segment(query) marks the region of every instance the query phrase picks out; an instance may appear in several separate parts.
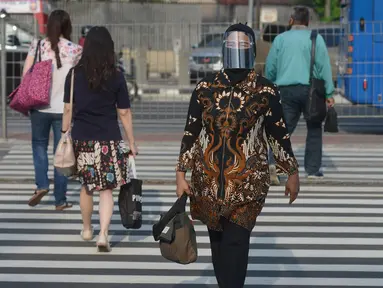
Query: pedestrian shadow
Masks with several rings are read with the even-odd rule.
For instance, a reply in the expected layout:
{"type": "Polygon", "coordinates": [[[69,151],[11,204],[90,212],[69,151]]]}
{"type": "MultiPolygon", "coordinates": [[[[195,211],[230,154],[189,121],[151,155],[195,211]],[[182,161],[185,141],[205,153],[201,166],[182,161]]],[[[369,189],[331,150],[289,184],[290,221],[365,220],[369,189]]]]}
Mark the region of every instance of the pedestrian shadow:
{"type": "MultiPolygon", "coordinates": [[[[280,234],[265,232],[257,232],[257,225],[252,232],[249,255],[248,268],[245,287],[270,288],[280,286],[282,282],[280,279],[291,277],[295,278],[301,276],[301,270],[299,260],[297,260],[291,250],[291,246],[298,248],[293,245],[279,243],[282,241],[276,241],[278,237],[284,237],[282,230],[280,234]],[[258,251],[260,255],[256,255],[258,251]]],[[[190,288],[194,287],[215,288],[219,288],[218,284],[194,284],[196,281],[190,280],[192,281],[184,281],[178,284],[171,286],[173,288],[182,288],[186,287],[190,288]]],[[[200,276],[200,280],[206,277],[213,278],[215,283],[216,281],[212,264],[210,264],[207,270],[201,272],[200,276]]],[[[209,259],[204,258],[203,264],[207,261],[211,262],[211,257],[206,257],[209,259]]],[[[261,224],[260,226],[265,226],[261,224]]]]}

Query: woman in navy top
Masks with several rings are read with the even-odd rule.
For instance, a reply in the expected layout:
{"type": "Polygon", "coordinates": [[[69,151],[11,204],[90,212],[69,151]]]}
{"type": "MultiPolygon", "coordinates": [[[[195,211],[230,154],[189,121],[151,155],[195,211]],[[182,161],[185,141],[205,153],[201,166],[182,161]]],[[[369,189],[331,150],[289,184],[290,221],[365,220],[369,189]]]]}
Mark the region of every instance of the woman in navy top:
{"type": "MultiPolygon", "coordinates": [[[[93,229],[91,225],[91,217],[93,210],[93,201],[92,192],[96,191],[100,193],[99,207],[100,225],[100,232],[97,244],[99,251],[110,251],[108,239],[108,230],[113,211],[114,204],[112,190],[121,185],[130,181],[127,154],[131,153],[135,156],[137,152],[135,148],[129,97],[125,79],[121,72],[116,69],[115,61],[114,44],[110,34],[105,27],[93,27],[87,35],[82,56],[78,64],[74,67],[73,126],[71,133],[74,143],[74,148],[77,160],[77,173],[82,187],[80,195],[80,205],[83,222],[83,228],[81,235],[84,240],[91,240],[93,236],[93,229]],[[118,123],[118,115],[122,123],[131,148],[126,147],[123,141],[118,123]]],[[[71,122],[69,118],[70,108],[70,98],[71,70],[66,78],[64,98],[65,105],[63,118],[62,133],[66,132],[70,126],[71,122]]]]}

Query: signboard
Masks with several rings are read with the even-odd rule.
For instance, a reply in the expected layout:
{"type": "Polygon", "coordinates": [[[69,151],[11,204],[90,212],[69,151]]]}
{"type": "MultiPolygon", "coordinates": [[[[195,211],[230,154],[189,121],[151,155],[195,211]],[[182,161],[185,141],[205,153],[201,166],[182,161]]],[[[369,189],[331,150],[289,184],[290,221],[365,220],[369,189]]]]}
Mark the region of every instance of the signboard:
{"type": "Polygon", "coordinates": [[[44,13],[49,14],[50,7],[49,3],[46,2],[48,1],[40,0],[0,0],[0,10],[3,9],[8,13],[11,14],[29,14],[44,13]]]}
{"type": "Polygon", "coordinates": [[[278,18],[278,13],[277,9],[271,8],[262,8],[260,17],[261,23],[270,23],[277,22],[278,18]]]}

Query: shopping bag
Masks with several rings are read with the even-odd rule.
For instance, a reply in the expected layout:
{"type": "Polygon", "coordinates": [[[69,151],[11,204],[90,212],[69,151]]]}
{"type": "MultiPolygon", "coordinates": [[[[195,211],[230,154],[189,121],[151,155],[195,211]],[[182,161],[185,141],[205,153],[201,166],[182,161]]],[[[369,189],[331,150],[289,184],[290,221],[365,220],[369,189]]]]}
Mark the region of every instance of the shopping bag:
{"type": "Polygon", "coordinates": [[[41,61],[41,41],[38,41],[33,64],[29,70],[24,76],[20,84],[9,96],[10,103],[9,104],[10,108],[27,116],[29,115],[29,110],[37,108],[41,108],[49,106],[50,102],[50,97],[52,78],[53,64],[52,60],[41,61]]]}
{"type": "Polygon", "coordinates": [[[125,228],[130,229],[137,229],[141,228],[142,224],[142,180],[137,179],[137,175],[135,161],[133,156],[129,156],[129,165],[133,176],[130,180],[130,182],[121,186],[118,199],[119,208],[122,224],[125,228]]]}
{"type": "Polygon", "coordinates": [[[195,262],[198,257],[198,253],[196,237],[196,233],[192,221],[185,211],[186,202],[188,197],[187,194],[183,194],[174,204],[168,212],[162,215],[158,223],[154,224],[152,230],[155,241],[159,241],[159,245],[162,256],[166,259],[173,262],[181,264],[189,264],[195,262]]]}

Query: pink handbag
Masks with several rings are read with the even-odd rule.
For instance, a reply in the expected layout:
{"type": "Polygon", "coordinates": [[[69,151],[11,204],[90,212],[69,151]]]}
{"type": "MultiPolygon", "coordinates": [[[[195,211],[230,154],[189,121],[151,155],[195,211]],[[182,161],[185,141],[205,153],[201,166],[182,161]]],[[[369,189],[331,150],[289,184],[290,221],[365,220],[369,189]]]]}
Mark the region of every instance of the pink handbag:
{"type": "Polygon", "coordinates": [[[10,100],[10,107],[14,110],[28,116],[31,109],[40,108],[50,105],[50,98],[52,75],[52,60],[41,61],[40,40],[37,45],[34,61],[33,65],[23,78],[19,86],[9,95],[10,100]],[[39,62],[36,62],[38,55],[39,57],[39,62]]]}

